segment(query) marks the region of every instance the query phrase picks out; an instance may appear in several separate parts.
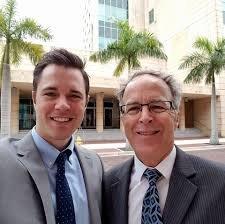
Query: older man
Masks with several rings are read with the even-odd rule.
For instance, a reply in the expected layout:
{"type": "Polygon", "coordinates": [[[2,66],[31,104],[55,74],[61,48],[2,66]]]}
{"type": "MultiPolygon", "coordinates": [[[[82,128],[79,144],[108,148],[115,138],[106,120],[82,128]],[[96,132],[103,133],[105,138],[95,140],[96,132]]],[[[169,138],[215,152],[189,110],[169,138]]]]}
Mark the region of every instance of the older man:
{"type": "Polygon", "coordinates": [[[109,171],[106,175],[104,191],[105,197],[105,223],[110,224],[163,224],[220,224],[225,223],[225,168],[221,165],[215,164],[197,157],[189,155],[174,145],[174,131],[178,124],[178,117],[181,94],[180,88],[172,76],[165,75],[150,71],[141,71],[134,74],[122,88],[119,93],[121,116],[126,136],[135,153],[134,157],[109,171]]]}
{"type": "Polygon", "coordinates": [[[80,58],[64,49],[56,49],[45,54],[42,60],[36,65],[33,75],[33,90],[32,95],[34,106],[36,113],[36,126],[22,139],[18,141],[10,138],[0,140],[0,224],[7,224],[88,224],[101,224],[101,187],[103,170],[101,161],[97,155],[74,145],[75,140],[72,134],[80,127],[88,100],[89,86],[89,79],[87,74],[84,69],[84,64],[80,58]]]}

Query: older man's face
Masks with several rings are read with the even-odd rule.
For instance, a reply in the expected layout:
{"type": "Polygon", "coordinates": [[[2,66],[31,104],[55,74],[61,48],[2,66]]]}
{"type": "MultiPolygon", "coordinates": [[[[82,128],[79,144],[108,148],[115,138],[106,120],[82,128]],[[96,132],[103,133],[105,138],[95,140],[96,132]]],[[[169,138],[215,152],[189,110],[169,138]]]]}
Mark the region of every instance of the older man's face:
{"type": "MultiPolygon", "coordinates": [[[[148,106],[143,106],[141,111],[136,114],[130,113],[124,113],[122,116],[122,120],[124,127],[125,133],[129,142],[133,148],[137,156],[145,165],[150,166],[155,166],[161,161],[169,154],[173,147],[174,141],[174,131],[177,125],[177,114],[174,110],[170,110],[169,103],[166,103],[165,106],[168,106],[168,110],[158,113],[152,112],[154,111],[149,111],[148,106]]],[[[158,78],[148,75],[143,75],[132,80],[127,86],[124,93],[123,98],[123,104],[132,104],[134,103],[145,104],[156,101],[171,101],[172,99],[171,93],[169,87],[163,81],[158,78]]],[[[131,108],[132,111],[135,108],[131,108]]]]}

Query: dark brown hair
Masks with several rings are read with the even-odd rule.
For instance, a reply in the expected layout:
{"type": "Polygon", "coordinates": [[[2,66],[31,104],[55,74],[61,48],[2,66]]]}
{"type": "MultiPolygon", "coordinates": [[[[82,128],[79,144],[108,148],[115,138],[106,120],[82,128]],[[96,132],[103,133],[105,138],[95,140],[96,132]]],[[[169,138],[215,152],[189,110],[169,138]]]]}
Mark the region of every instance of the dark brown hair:
{"type": "Polygon", "coordinates": [[[84,71],[85,64],[80,57],[70,52],[65,49],[54,49],[44,54],[44,55],[40,62],[36,65],[33,74],[33,91],[36,91],[43,71],[48,65],[52,64],[61,65],[67,67],[75,68],[80,70],[84,80],[86,97],[88,96],[90,87],[88,74],[84,71]]]}

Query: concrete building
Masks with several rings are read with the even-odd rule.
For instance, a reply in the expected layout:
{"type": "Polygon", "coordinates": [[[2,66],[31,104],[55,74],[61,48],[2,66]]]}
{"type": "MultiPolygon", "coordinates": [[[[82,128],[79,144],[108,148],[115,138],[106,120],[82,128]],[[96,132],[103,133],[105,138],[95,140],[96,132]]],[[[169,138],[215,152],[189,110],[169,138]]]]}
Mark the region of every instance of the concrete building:
{"type": "MultiPolygon", "coordinates": [[[[182,82],[188,71],[178,70],[182,57],[191,52],[193,42],[197,36],[203,35],[213,40],[224,35],[224,20],[225,1],[219,0],[172,0],[168,1],[162,0],[131,0],[127,1],[121,0],[102,0],[96,1],[84,0],[84,14],[83,21],[84,45],[84,51],[77,51],[73,49],[69,49],[83,58],[87,60],[87,71],[91,77],[91,85],[90,100],[82,126],[85,129],[96,129],[98,133],[110,128],[120,129],[120,123],[118,102],[115,96],[116,90],[119,86],[121,80],[112,76],[116,61],[111,62],[103,65],[88,61],[89,55],[99,48],[104,48],[108,41],[112,41],[118,37],[118,32],[114,25],[113,16],[119,15],[127,18],[130,24],[138,31],[146,29],[155,34],[159,40],[163,43],[165,51],[168,57],[168,62],[166,63],[159,60],[145,59],[142,64],[144,68],[166,71],[174,75],[182,82]]],[[[33,67],[25,58],[20,67],[12,67],[12,89],[11,134],[16,135],[21,132],[29,130],[35,123],[35,113],[33,109],[31,97],[32,83],[32,73],[33,67]]],[[[197,85],[182,85],[183,95],[181,108],[179,129],[184,130],[187,128],[197,128],[205,135],[210,135],[211,126],[210,123],[210,107],[211,87],[201,83],[197,85]]],[[[217,98],[217,121],[219,134],[224,137],[225,135],[225,75],[216,76],[217,98]]],[[[126,70],[120,79],[126,79],[127,75],[126,70]]]]}
{"type": "MultiPolygon", "coordinates": [[[[144,27],[155,34],[163,44],[166,53],[168,57],[167,68],[168,72],[175,75],[178,80],[183,81],[187,74],[187,71],[181,70],[178,69],[182,57],[188,54],[192,51],[192,44],[198,36],[204,36],[213,41],[220,37],[224,36],[224,21],[225,1],[219,0],[169,0],[171,1],[155,0],[149,1],[145,0],[144,3],[145,12],[143,16],[145,22],[144,27]]],[[[180,128],[182,129],[194,127],[200,129],[205,135],[210,135],[211,125],[210,119],[211,113],[210,109],[211,93],[211,86],[207,86],[203,83],[196,85],[183,85],[183,98],[181,107],[180,122],[180,128]]],[[[216,77],[217,99],[217,122],[219,134],[225,137],[225,83],[224,74],[219,74],[221,75],[216,77]]]]}

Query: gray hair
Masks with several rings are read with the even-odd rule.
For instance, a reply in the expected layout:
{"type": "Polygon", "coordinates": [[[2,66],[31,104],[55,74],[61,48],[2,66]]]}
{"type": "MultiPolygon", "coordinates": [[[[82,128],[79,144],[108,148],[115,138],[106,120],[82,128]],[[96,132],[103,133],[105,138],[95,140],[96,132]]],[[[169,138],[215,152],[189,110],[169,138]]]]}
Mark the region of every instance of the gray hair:
{"type": "Polygon", "coordinates": [[[150,70],[142,70],[134,73],[126,82],[121,85],[119,90],[118,91],[117,96],[120,103],[121,104],[125,90],[128,84],[135,78],[146,74],[160,79],[164,81],[166,83],[170,90],[172,97],[172,102],[175,110],[179,110],[180,103],[181,99],[181,87],[180,85],[175,79],[172,75],[165,74],[163,73],[150,70]]]}

